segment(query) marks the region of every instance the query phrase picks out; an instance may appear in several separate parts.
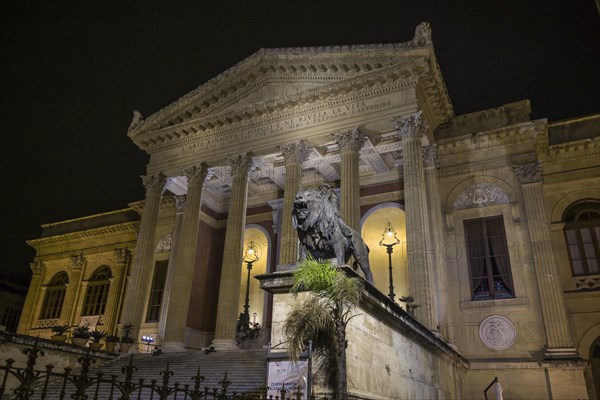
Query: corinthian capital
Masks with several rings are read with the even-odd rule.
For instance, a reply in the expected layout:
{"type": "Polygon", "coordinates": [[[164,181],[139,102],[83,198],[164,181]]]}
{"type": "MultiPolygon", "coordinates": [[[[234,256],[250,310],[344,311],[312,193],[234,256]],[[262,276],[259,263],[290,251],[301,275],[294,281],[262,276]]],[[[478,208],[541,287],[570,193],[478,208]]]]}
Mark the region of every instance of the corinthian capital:
{"type": "Polygon", "coordinates": [[[188,185],[191,184],[198,184],[203,183],[207,175],[208,171],[208,166],[204,163],[200,163],[202,164],[192,166],[188,168],[183,171],[187,178],[188,185]]]}
{"type": "Polygon", "coordinates": [[[131,252],[126,248],[115,248],[115,261],[118,263],[127,263],[131,256],[131,252]]]}
{"type": "Polygon", "coordinates": [[[166,186],[167,180],[165,176],[161,173],[158,173],[154,175],[145,176],[141,176],[143,184],[147,192],[159,192],[161,195],[166,186]]]}
{"type": "Polygon", "coordinates": [[[34,275],[38,275],[42,273],[45,269],[45,266],[43,262],[39,260],[31,263],[30,262],[30,267],[34,275]]]}
{"type": "Polygon", "coordinates": [[[332,134],[335,141],[338,145],[341,151],[356,151],[360,150],[365,143],[367,139],[356,127],[352,129],[338,132],[332,134]]]}
{"type": "Polygon", "coordinates": [[[244,174],[247,176],[253,166],[250,154],[248,153],[244,153],[242,154],[233,155],[226,157],[226,162],[231,168],[231,175],[233,176],[239,174],[244,174]]]}
{"type": "Polygon", "coordinates": [[[185,195],[180,195],[178,196],[174,196],[175,202],[176,212],[179,213],[183,212],[185,208],[187,196],[185,195]]]}
{"type": "Polygon", "coordinates": [[[533,183],[542,181],[542,167],[539,161],[535,162],[521,165],[513,165],[513,168],[521,184],[533,183]]]}
{"type": "Polygon", "coordinates": [[[437,167],[439,159],[438,160],[437,148],[437,144],[434,144],[423,147],[422,150],[425,167],[437,167]]]}
{"type": "Polygon", "coordinates": [[[294,142],[283,144],[277,146],[280,151],[283,155],[286,164],[293,163],[302,163],[307,160],[310,153],[308,146],[302,141],[294,141],[294,142]]]}
{"type": "Polygon", "coordinates": [[[73,269],[80,269],[84,267],[86,263],[86,261],[85,257],[81,254],[77,255],[72,255],[70,258],[70,262],[72,270],[73,269]]]}
{"type": "Polygon", "coordinates": [[[425,125],[422,116],[422,111],[421,111],[408,115],[400,117],[392,117],[392,121],[394,122],[394,126],[401,139],[415,138],[421,138],[425,131],[425,125]]]}

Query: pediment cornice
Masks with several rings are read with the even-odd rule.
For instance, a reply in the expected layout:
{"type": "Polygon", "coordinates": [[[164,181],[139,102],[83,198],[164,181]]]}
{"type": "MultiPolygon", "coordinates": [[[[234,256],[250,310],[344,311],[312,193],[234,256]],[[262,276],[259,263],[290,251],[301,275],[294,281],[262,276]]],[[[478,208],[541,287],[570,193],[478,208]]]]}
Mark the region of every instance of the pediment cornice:
{"type": "Polygon", "coordinates": [[[380,95],[409,88],[416,88],[419,78],[427,102],[434,111],[437,119],[447,119],[452,115],[453,110],[435,61],[430,58],[421,57],[348,79],[288,96],[284,96],[199,118],[156,130],[138,134],[132,139],[144,151],[151,153],[225,133],[234,130],[246,129],[251,127],[296,115],[300,115],[332,107],[346,101],[380,95]]]}
{"type": "Polygon", "coordinates": [[[258,86],[267,82],[279,82],[300,81],[328,83],[353,77],[392,65],[412,57],[418,57],[433,53],[429,24],[421,23],[416,29],[414,39],[401,43],[361,45],[262,49],[145,119],[137,112],[127,134],[137,143],[136,137],[146,132],[157,130],[221,111],[258,86]]]}

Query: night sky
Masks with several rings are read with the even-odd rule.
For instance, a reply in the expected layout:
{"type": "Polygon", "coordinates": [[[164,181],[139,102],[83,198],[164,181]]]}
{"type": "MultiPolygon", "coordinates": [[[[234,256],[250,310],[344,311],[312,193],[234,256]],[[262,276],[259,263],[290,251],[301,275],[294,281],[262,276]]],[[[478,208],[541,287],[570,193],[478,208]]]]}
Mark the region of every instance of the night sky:
{"type": "Polygon", "coordinates": [[[532,118],[547,118],[552,121],[600,112],[600,18],[594,0],[546,1],[396,1],[389,4],[373,1],[282,2],[171,1],[167,7],[153,2],[100,2],[34,1],[1,1],[0,6],[1,153],[3,170],[1,195],[0,269],[26,272],[34,254],[24,240],[39,237],[41,224],[124,208],[129,202],[143,199],[144,193],[139,175],[144,174],[148,157],[125,136],[135,108],[146,117],[263,47],[283,47],[410,41],[419,22],[429,21],[436,53],[456,114],[471,112],[527,98],[532,100],[532,118]]]}

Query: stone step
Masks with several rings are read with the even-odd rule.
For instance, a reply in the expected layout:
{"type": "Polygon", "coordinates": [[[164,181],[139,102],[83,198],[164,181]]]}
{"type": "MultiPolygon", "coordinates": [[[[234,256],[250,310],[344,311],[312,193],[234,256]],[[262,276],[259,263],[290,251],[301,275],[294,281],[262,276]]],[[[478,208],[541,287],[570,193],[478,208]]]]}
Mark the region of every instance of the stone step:
{"type": "MultiPolygon", "coordinates": [[[[173,389],[178,382],[181,389],[185,384],[194,387],[193,378],[199,370],[204,379],[200,384],[201,390],[208,386],[210,394],[215,389],[221,390],[221,383],[227,371],[227,379],[230,383],[226,390],[228,394],[236,393],[255,394],[260,392],[260,388],[266,383],[266,350],[237,350],[231,351],[214,352],[207,354],[200,351],[193,351],[182,353],[170,353],[153,356],[149,354],[138,354],[115,359],[100,365],[91,366],[90,376],[95,378],[98,373],[103,373],[103,379],[111,379],[111,375],[117,375],[116,382],[123,382],[125,378],[124,368],[128,366],[131,361],[135,369],[132,375],[132,383],[138,384],[141,377],[145,384],[150,384],[153,379],[156,386],[162,385],[164,372],[168,364],[171,373],[169,379],[169,387],[173,389]]],[[[91,399],[110,399],[112,389],[112,398],[117,399],[121,397],[121,392],[115,387],[108,383],[104,383],[97,388],[93,385],[85,391],[91,399]]],[[[62,379],[50,382],[46,399],[51,400],[60,399],[62,384],[62,379]]],[[[159,398],[156,392],[153,396],[150,388],[145,388],[141,391],[136,391],[132,398],[143,400],[159,398]]],[[[69,382],[64,398],[69,399],[76,389],[74,385],[69,382]]],[[[31,399],[41,399],[41,394],[38,389],[31,399]]],[[[184,398],[183,393],[179,393],[177,398],[184,398]]]]}

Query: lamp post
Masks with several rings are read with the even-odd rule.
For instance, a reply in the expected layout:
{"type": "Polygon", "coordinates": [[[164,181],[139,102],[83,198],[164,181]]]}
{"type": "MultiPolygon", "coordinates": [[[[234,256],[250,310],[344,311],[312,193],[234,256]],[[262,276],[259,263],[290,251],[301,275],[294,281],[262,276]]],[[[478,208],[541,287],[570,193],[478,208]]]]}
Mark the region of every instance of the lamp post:
{"type": "Polygon", "coordinates": [[[250,325],[249,302],[250,275],[252,269],[253,263],[257,262],[260,258],[260,246],[256,243],[254,241],[250,241],[245,247],[244,256],[242,260],[247,264],[247,282],[245,296],[244,308],[243,317],[240,322],[241,322],[241,328],[244,330],[248,330],[250,325]]]}
{"type": "Polygon", "coordinates": [[[379,243],[380,246],[386,247],[389,263],[389,292],[388,297],[393,301],[395,301],[394,297],[395,298],[393,282],[392,255],[394,246],[400,243],[399,239],[397,238],[396,233],[391,223],[392,222],[388,222],[382,234],[382,238],[379,243]]]}
{"type": "Polygon", "coordinates": [[[149,336],[142,336],[142,342],[144,342],[145,343],[147,347],[147,351],[145,352],[149,353],[150,351],[150,344],[154,342],[154,338],[149,336]]]}

